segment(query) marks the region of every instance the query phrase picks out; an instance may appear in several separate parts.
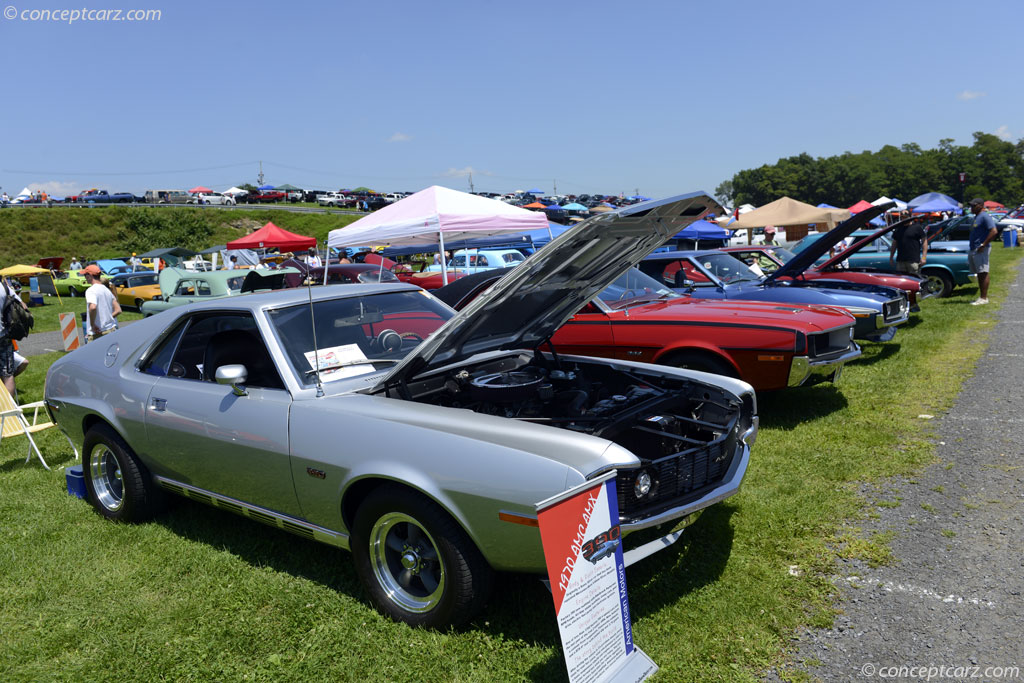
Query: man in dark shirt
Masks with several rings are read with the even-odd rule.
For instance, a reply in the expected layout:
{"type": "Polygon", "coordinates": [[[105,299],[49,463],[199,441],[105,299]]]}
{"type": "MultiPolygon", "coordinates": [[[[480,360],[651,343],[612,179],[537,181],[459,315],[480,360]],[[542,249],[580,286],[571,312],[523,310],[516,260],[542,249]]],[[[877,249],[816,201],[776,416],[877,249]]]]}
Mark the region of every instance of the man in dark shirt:
{"type": "Polygon", "coordinates": [[[998,232],[994,221],[989,213],[984,210],[984,199],[975,197],[970,203],[975,219],[969,235],[969,265],[971,272],[977,275],[979,287],[979,298],[972,302],[972,306],[989,304],[988,293],[990,281],[989,276],[989,265],[990,243],[997,236],[998,232]]]}
{"type": "MultiPolygon", "coordinates": [[[[890,266],[895,262],[896,271],[920,277],[920,268],[925,264],[928,246],[922,219],[918,219],[897,228],[894,232],[890,249],[890,266]]],[[[912,292],[911,312],[919,312],[920,308],[917,304],[916,297],[912,292]]]]}

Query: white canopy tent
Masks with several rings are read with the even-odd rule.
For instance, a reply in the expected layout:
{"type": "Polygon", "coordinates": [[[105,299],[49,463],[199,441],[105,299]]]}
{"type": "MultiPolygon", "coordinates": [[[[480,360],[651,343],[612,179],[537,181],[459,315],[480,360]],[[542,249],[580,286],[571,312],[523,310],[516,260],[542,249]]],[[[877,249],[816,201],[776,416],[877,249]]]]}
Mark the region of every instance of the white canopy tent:
{"type": "Polygon", "coordinates": [[[872,206],[876,206],[890,202],[896,203],[895,210],[902,211],[907,209],[907,203],[902,201],[898,199],[891,199],[887,197],[883,196],[871,202],[872,206]]]}
{"type": "MultiPolygon", "coordinates": [[[[437,243],[443,255],[445,241],[518,233],[541,229],[550,229],[545,213],[530,211],[495,200],[465,193],[439,186],[432,186],[374,212],[343,228],[333,230],[328,234],[327,246],[336,248],[371,245],[405,246],[432,245],[437,243]]],[[[447,283],[447,267],[442,257],[443,282],[447,283]]]]}

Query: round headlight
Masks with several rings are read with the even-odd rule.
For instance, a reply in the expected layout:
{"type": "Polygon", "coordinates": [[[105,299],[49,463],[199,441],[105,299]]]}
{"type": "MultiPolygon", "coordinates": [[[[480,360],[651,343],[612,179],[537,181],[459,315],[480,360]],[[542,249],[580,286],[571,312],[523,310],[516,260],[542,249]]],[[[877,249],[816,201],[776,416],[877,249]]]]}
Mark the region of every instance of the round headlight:
{"type": "Polygon", "coordinates": [[[633,489],[636,498],[641,499],[649,493],[652,483],[650,475],[645,471],[639,474],[635,481],[633,489]]]}

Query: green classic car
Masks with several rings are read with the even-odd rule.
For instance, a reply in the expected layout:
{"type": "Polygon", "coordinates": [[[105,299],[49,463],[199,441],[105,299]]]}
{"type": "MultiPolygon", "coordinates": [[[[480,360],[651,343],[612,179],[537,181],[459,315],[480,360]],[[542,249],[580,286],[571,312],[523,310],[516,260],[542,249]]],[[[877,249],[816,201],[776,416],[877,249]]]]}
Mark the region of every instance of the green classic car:
{"type": "Polygon", "coordinates": [[[145,318],[173,307],[195,302],[237,295],[249,292],[284,288],[287,274],[301,274],[296,268],[241,270],[228,270],[204,272],[192,271],[176,268],[166,268],[160,273],[159,280],[161,295],[159,299],[143,302],[140,309],[145,318]]]}
{"type": "Polygon", "coordinates": [[[85,291],[89,286],[86,282],[84,276],[80,275],[76,272],[56,271],[53,282],[58,295],[73,297],[84,296],[85,291]]]}

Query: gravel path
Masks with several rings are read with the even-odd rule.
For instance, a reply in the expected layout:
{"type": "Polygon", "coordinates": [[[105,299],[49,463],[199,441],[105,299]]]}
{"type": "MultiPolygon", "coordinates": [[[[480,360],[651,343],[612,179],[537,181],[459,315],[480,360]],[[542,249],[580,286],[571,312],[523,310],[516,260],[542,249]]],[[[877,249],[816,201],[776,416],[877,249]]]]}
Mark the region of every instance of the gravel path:
{"type": "MultiPolygon", "coordinates": [[[[840,611],[831,630],[810,630],[797,634],[792,667],[824,681],[876,680],[883,678],[906,680],[1024,680],[1024,443],[1021,438],[1024,424],[1024,268],[999,312],[989,347],[949,413],[936,419],[935,440],[939,462],[915,477],[894,480],[862,490],[867,499],[884,503],[876,508],[880,517],[860,524],[865,534],[893,532],[891,565],[872,569],[861,562],[840,562],[834,580],[841,592],[840,611]]],[[[778,681],[778,672],[771,672],[766,679],[778,681]]]]}

